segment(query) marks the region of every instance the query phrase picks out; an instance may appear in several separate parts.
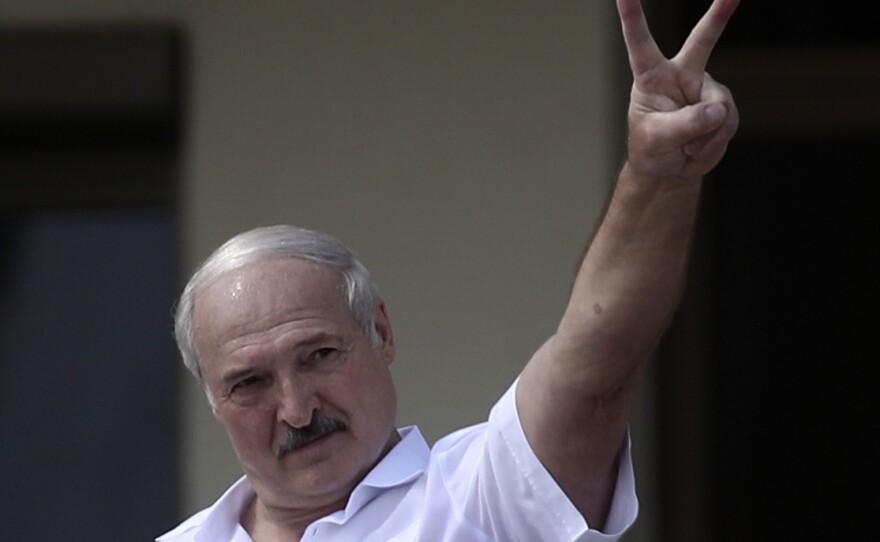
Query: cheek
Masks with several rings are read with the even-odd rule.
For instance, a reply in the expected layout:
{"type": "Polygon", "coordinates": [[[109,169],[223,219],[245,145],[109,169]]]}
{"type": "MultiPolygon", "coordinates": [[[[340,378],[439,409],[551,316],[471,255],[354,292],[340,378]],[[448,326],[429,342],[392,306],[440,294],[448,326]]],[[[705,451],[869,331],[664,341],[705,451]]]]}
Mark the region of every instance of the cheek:
{"type": "Polygon", "coordinates": [[[351,356],[347,363],[315,383],[323,414],[330,415],[341,414],[351,425],[352,431],[361,436],[373,438],[375,433],[384,431],[389,425],[393,426],[396,409],[395,392],[388,365],[381,356],[381,352],[365,348],[351,356]]]}
{"type": "Polygon", "coordinates": [[[240,453],[245,449],[249,450],[267,447],[271,442],[274,414],[266,409],[251,409],[235,408],[220,411],[218,417],[224,425],[231,440],[240,453]]]}
{"type": "Polygon", "coordinates": [[[361,411],[368,414],[363,420],[372,427],[371,431],[386,432],[389,427],[394,425],[396,410],[396,398],[392,378],[385,367],[373,371],[363,380],[370,383],[362,387],[361,405],[361,411]]]}

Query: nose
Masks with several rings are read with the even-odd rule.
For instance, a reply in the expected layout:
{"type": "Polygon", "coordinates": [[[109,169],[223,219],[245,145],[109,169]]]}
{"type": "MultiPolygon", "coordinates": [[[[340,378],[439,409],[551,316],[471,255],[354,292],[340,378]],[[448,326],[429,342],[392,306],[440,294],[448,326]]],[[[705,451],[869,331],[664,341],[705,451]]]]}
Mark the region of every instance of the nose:
{"type": "Polygon", "coordinates": [[[277,403],[277,420],[296,428],[307,426],[311,421],[315,412],[319,409],[320,404],[313,385],[305,379],[299,378],[294,379],[288,378],[282,381],[279,389],[277,403]]]}

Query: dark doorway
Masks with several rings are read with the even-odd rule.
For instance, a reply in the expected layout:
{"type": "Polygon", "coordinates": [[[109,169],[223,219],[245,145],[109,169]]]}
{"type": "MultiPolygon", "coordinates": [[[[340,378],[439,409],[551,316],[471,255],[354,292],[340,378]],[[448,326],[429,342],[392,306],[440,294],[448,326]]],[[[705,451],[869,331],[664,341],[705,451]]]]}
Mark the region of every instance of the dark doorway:
{"type": "Polygon", "coordinates": [[[708,370],[710,514],[713,540],[778,540],[786,537],[807,538],[821,525],[842,540],[873,539],[879,531],[873,518],[880,505],[874,491],[879,478],[874,463],[880,450],[874,437],[880,406],[876,389],[877,359],[876,272],[873,267],[879,240],[874,183],[865,177],[873,168],[880,139],[764,140],[748,138],[735,144],[725,165],[713,177],[706,204],[710,209],[712,294],[709,302],[714,320],[708,370]]]}
{"type": "Polygon", "coordinates": [[[0,221],[0,463],[0,521],[9,540],[149,540],[178,517],[178,450],[177,365],[171,333],[171,307],[177,287],[177,226],[176,197],[182,113],[182,38],[174,28],[162,26],[4,28],[0,35],[0,221]]]}
{"type": "MultiPolygon", "coordinates": [[[[829,10],[791,0],[776,2],[742,2],[708,65],[709,73],[732,89],[741,113],[740,129],[720,167],[707,179],[688,287],[681,308],[659,351],[661,540],[680,542],[803,539],[827,532],[835,540],[865,540],[879,537],[872,515],[880,506],[874,490],[879,479],[873,461],[879,451],[872,438],[880,404],[874,387],[878,346],[873,330],[880,322],[873,309],[877,275],[872,268],[880,224],[875,209],[876,152],[880,141],[880,108],[873,106],[880,89],[880,35],[870,30],[872,20],[857,11],[829,10]]],[[[675,49],[711,2],[707,0],[683,0],[679,2],[650,2],[663,50],[675,49]]]]}
{"type": "Polygon", "coordinates": [[[10,540],[147,540],[163,522],[174,522],[176,499],[177,431],[176,366],[167,317],[175,286],[175,222],[169,212],[153,209],[137,211],[69,211],[35,212],[2,221],[3,266],[0,311],[0,456],[4,465],[1,485],[4,531],[10,540]]]}

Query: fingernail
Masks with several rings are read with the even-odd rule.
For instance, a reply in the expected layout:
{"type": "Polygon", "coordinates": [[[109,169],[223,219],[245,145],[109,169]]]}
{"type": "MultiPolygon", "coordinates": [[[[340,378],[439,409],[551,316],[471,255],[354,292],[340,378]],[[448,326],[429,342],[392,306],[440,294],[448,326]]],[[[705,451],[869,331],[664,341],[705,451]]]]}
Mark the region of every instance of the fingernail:
{"type": "Polygon", "coordinates": [[[722,119],[726,112],[725,108],[719,104],[709,104],[705,109],[705,113],[706,117],[711,124],[715,124],[722,119]]]}

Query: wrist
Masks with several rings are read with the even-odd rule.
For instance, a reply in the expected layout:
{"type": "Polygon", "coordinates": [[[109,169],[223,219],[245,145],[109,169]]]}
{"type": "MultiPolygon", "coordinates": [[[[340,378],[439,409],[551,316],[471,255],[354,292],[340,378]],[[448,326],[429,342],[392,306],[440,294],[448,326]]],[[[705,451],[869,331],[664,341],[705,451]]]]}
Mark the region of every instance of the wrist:
{"type": "Polygon", "coordinates": [[[689,194],[698,195],[702,186],[703,176],[682,174],[676,175],[657,173],[658,169],[641,167],[628,160],[622,166],[616,185],[615,191],[621,191],[636,196],[640,195],[646,198],[663,197],[670,195],[685,196],[689,194]]]}

